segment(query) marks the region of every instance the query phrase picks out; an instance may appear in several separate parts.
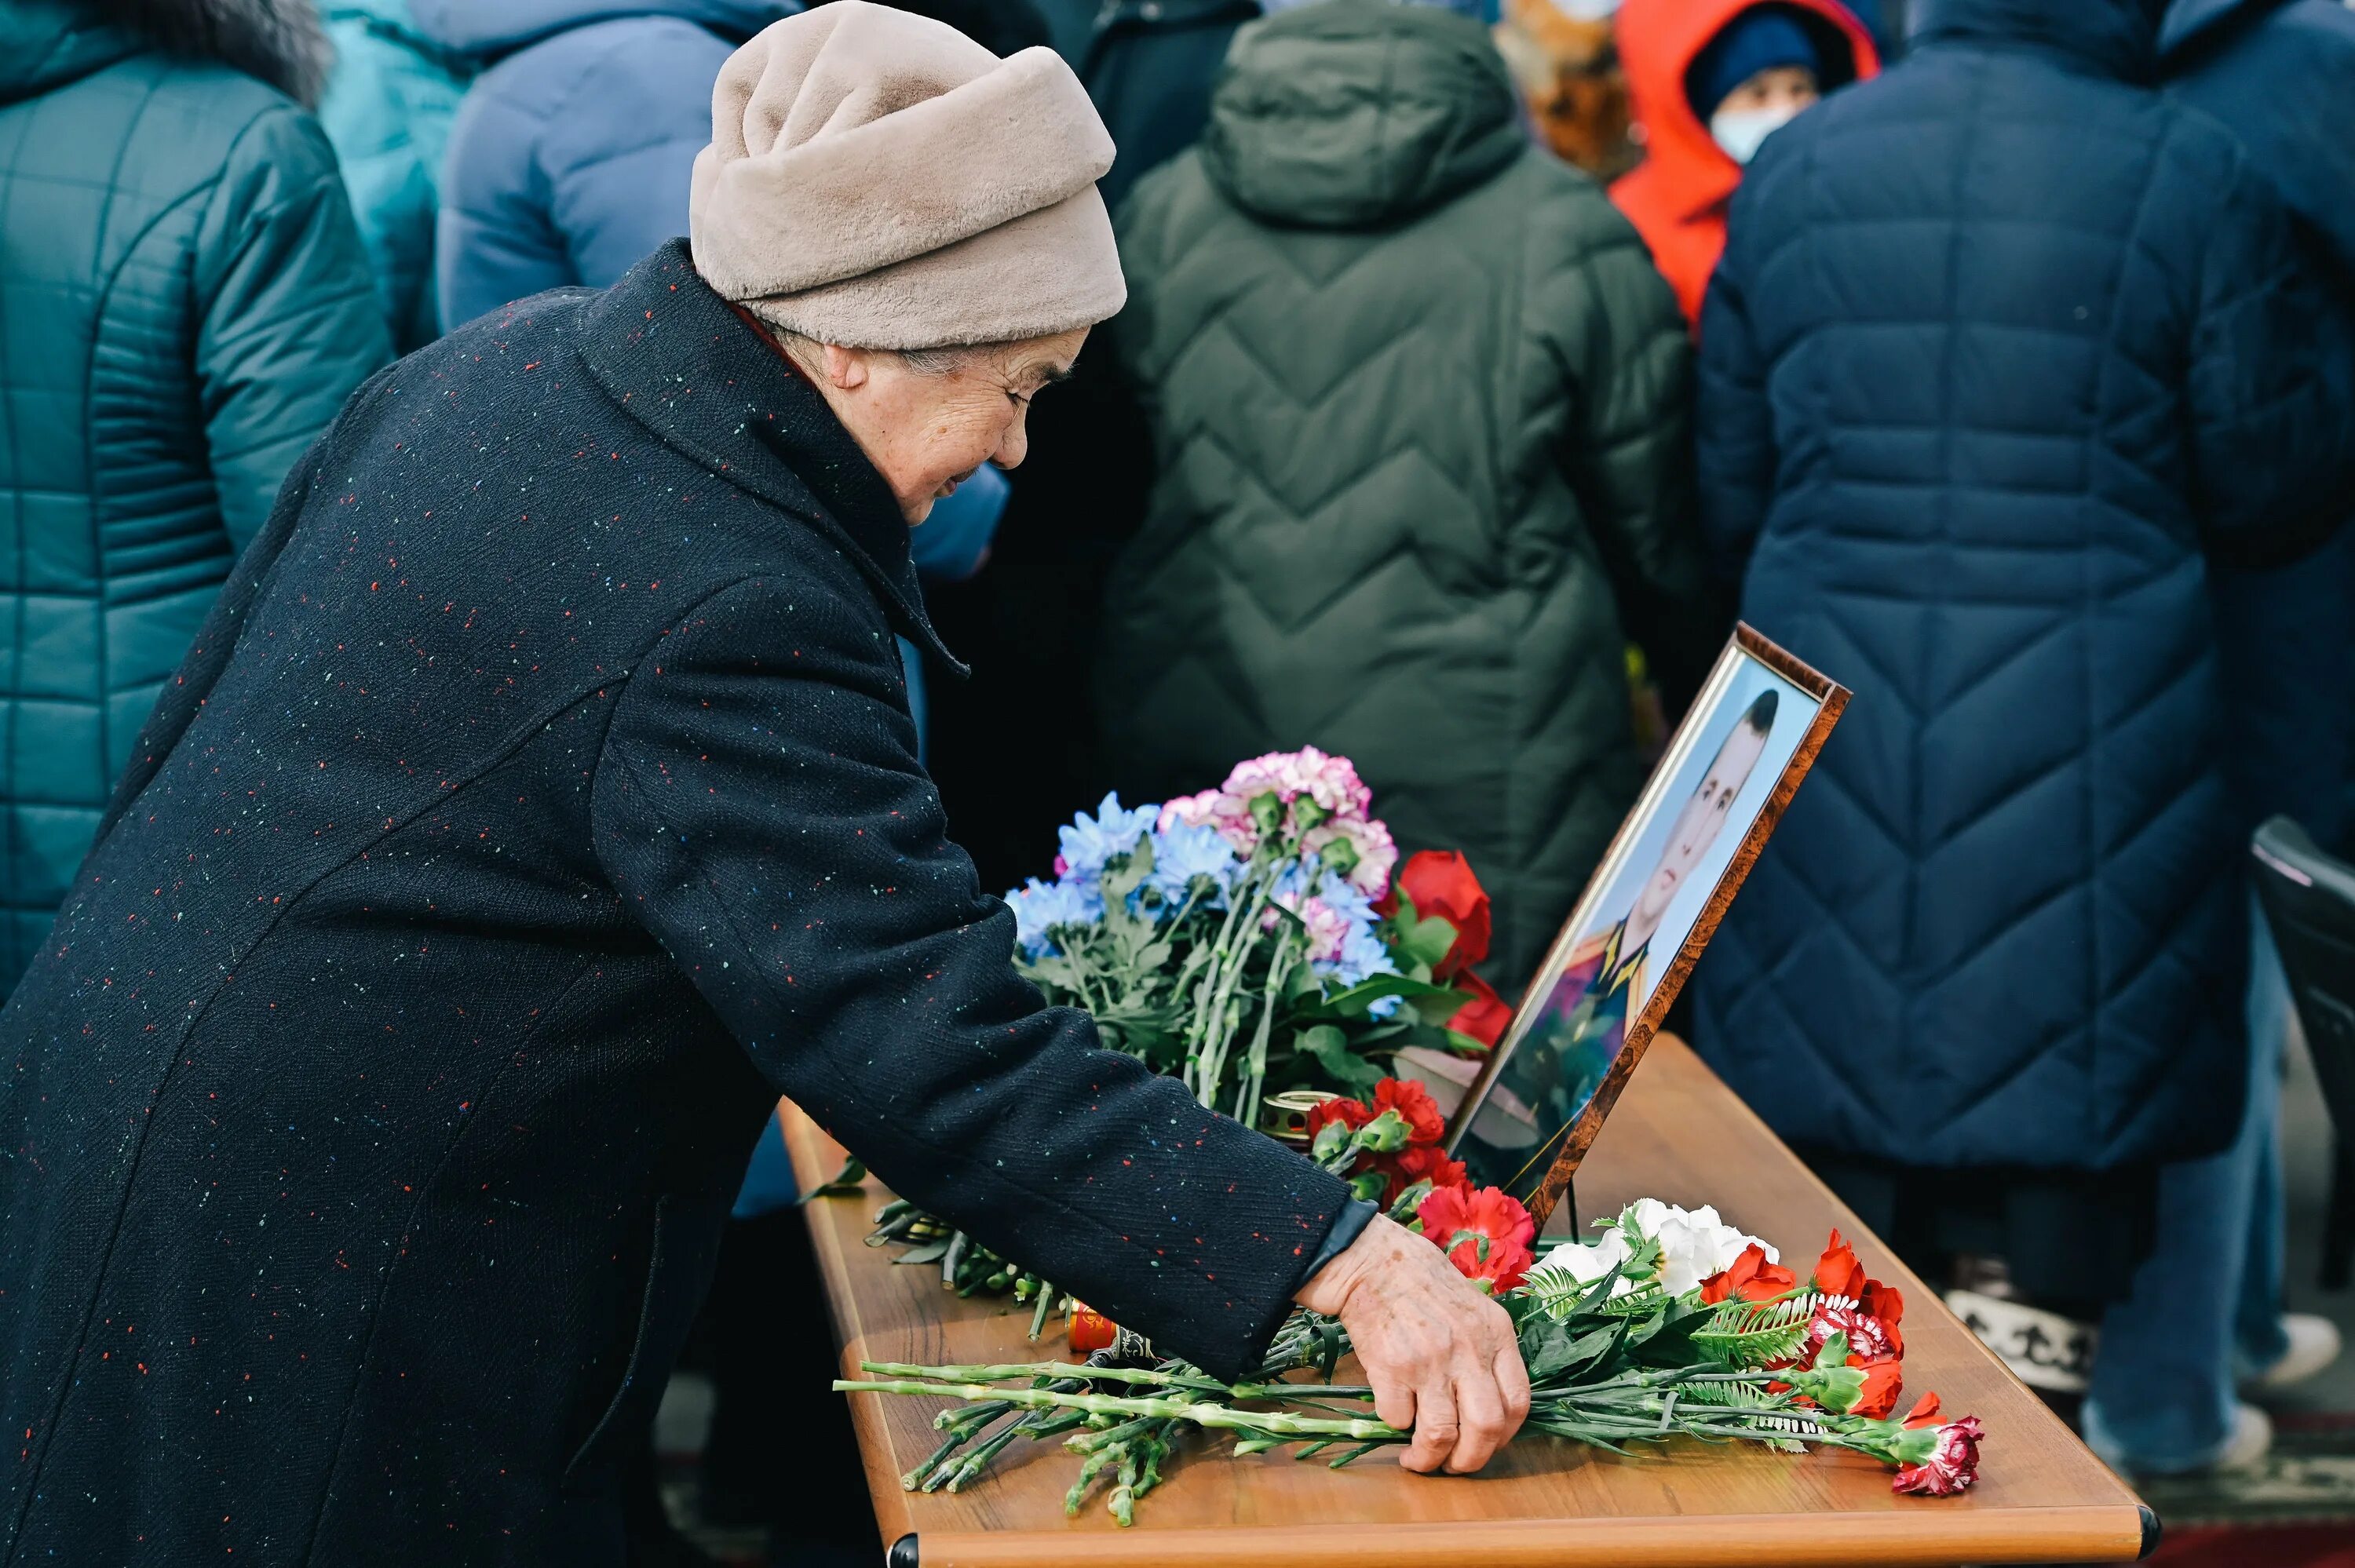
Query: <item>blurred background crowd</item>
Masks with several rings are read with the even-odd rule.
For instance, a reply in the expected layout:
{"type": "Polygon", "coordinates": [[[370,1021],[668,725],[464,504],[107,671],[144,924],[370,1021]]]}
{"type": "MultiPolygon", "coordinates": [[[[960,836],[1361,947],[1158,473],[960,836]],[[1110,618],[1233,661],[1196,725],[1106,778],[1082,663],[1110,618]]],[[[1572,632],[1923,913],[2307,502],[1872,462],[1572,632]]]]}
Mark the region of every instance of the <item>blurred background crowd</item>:
{"type": "MultiPolygon", "coordinates": [[[[1199,789],[1242,756],[1311,744],[1354,758],[1403,845],[1461,847],[1494,895],[1497,983],[1529,977],[1738,614],[1858,694],[1698,975],[1680,1026],[1740,1093],[2125,1470],[2175,1477],[2258,1464],[2275,1438],[2258,1401],[2332,1362],[2337,1330],[2283,1306],[2290,1274],[2279,1138],[2294,996],[2251,895],[2250,834],[2280,815],[2314,866],[2345,846],[2355,692],[2355,9],[2339,0],[907,0],[1002,55],[1046,45],[1079,72],[1119,149],[1107,181],[1131,301],[1031,417],[1028,461],[959,488],[913,536],[935,621],[975,673],[954,683],[905,649],[929,766],[986,887],[1032,875],[1075,804],[1199,789]]],[[[551,287],[602,287],[683,230],[720,63],[793,4],[720,0],[0,0],[0,985],[42,940],[137,731],[287,471],[364,376],[442,332],[551,287]]],[[[774,1356],[797,1227],[755,1179],[710,1313],[722,1383],[703,1501],[715,1518],[773,1512],[774,1356]]]]}

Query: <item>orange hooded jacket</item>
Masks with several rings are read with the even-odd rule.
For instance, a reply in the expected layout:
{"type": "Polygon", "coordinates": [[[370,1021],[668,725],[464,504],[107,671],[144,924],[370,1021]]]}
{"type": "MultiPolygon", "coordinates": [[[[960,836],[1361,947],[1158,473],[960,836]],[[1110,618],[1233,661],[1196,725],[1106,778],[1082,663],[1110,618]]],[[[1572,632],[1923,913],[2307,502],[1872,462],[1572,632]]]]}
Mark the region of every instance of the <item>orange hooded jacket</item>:
{"type": "MultiPolygon", "coordinates": [[[[1702,49],[1742,14],[1766,0],[1626,0],[1615,17],[1617,40],[1636,120],[1644,129],[1646,161],[1609,186],[1612,198],[1640,232],[1689,321],[1697,322],[1706,287],[1724,246],[1727,204],[1740,182],[1742,168],[1718,145],[1687,95],[1686,76],[1702,49]]],[[[1870,31],[1838,0],[1773,0],[1823,24],[1810,31],[1846,41],[1851,69],[1830,63],[1823,75],[1826,89],[1874,76],[1881,65],[1870,31]]]]}

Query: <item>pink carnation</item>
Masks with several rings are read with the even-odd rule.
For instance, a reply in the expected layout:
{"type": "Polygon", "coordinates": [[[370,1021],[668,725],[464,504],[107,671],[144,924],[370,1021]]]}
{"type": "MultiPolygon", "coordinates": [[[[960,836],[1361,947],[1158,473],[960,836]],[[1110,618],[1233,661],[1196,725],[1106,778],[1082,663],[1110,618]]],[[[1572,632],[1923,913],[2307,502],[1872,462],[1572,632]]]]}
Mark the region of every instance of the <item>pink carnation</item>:
{"type": "Polygon", "coordinates": [[[1333,842],[1346,840],[1356,853],[1358,861],[1347,875],[1349,882],[1367,895],[1378,897],[1387,894],[1399,858],[1396,844],[1384,821],[1371,819],[1342,819],[1322,824],[1304,837],[1304,853],[1313,858],[1333,842]]]}
{"type": "Polygon", "coordinates": [[[1248,856],[1257,846],[1258,833],[1245,801],[1216,789],[1174,799],[1163,804],[1156,827],[1164,832],[1177,823],[1212,827],[1222,834],[1240,853],[1248,856]]]}
{"type": "Polygon", "coordinates": [[[1273,752],[1238,764],[1222,786],[1224,792],[1245,803],[1271,791],[1287,804],[1305,794],[1331,816],[1362,819],[1370,806],[1371,794],[1348,758],[1328,755],[1310,746],[1296,752],[1273,752]]]}
{"type": "MultiPolygon", "coordinates": [[[[1292,892],[1277,894],[1273,901],[1297,915],[1306,928],[1310,961],[1333,962],[1339,959],[1351,927],[1348,917],[1314,895],[1303,899],[1292,892]]],[[[1272,911],[1263,918],[1263,928],[1273,929],[1280,918],[1272,911]]]]}

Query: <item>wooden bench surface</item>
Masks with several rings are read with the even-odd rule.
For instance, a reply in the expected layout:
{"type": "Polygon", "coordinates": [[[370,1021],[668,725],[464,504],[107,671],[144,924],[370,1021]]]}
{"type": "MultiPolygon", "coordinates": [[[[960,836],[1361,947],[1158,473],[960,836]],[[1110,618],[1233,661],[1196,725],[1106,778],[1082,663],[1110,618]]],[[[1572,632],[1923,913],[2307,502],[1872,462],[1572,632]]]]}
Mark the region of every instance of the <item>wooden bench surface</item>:
{"type": "MultiPolygon", "coordinates": [[[[1862,1457],[1678,1443],[1625,1458],[1550,1438],[1520,1439],[1477,1478],[1412,1477],[1378,1453],[1340,1472],[1274,1454],[1234,1459],[1226,1437],[1188,1445],[1124,1531],[1093,1497],[1075,1520],[1062,1510],[1077,1461],[1053,1446],[1018,1445],[964,1493],[906,1494],[898,1478],[934,1448],[936,1402],[895,1396],[851,1396],[863,1459],[893,1568],[1059,1568],[1062,1565],[1179,1563],[1212,1568],[1429,1568],[1456,1561],[1479,1568],[1772,1568],[1785,1564],[1867,1565],[2124,1562],[2142,1556],[2157,1534],[2149,1511],[1768,1130],[1679,1040],[1656,1042],[1582,1171],[1575,1198],[1586,1221],[1641,1196],[1719,1208],[1729,1223],[1765,1237],[1804,1269],[1835,1224],[1848,1234],[1870,1272],[1905,1293],[1906,1400],[1934,1388],[1949,1414],[1977,1414],[1987,1427],[1979,1484],[1957,1499],[1895,1497],[1886,1470],[1862,1457]]],[[[885,1191],[870,1178],[866,1197],[817,1199],[806,1206],[847,1374],[862,1359],[933,1363],[1016,1361],[1069,1355],[1056,1323],[1035,1347],[1025,1340],[1029,1312],[1005,1300],[955,1298],[932,1267],[893,1266],[890,1252],[861,1244],[885,1191]]],[[[840,1147],[787,1106],[785,1132],[805,1191],[839,1168],[840,1147]]]]}

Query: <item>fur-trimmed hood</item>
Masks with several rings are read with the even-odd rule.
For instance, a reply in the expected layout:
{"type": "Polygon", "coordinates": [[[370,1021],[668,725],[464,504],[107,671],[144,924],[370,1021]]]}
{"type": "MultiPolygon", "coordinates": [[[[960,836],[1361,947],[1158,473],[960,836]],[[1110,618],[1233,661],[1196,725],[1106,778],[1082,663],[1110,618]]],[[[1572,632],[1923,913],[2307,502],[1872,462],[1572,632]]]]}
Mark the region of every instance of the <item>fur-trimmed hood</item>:
{"type": "Polygon", "coordinates": [[[119,58],[124,49],[106,47],[108,34],[186,58],[220,63],[259,79],[310,108],[316,106],[334,56],[312,0],[9,0],[1,7],[11,44],[33,47],[9,49],[17,67],[4,96],[26,96],[119,58]]]}

